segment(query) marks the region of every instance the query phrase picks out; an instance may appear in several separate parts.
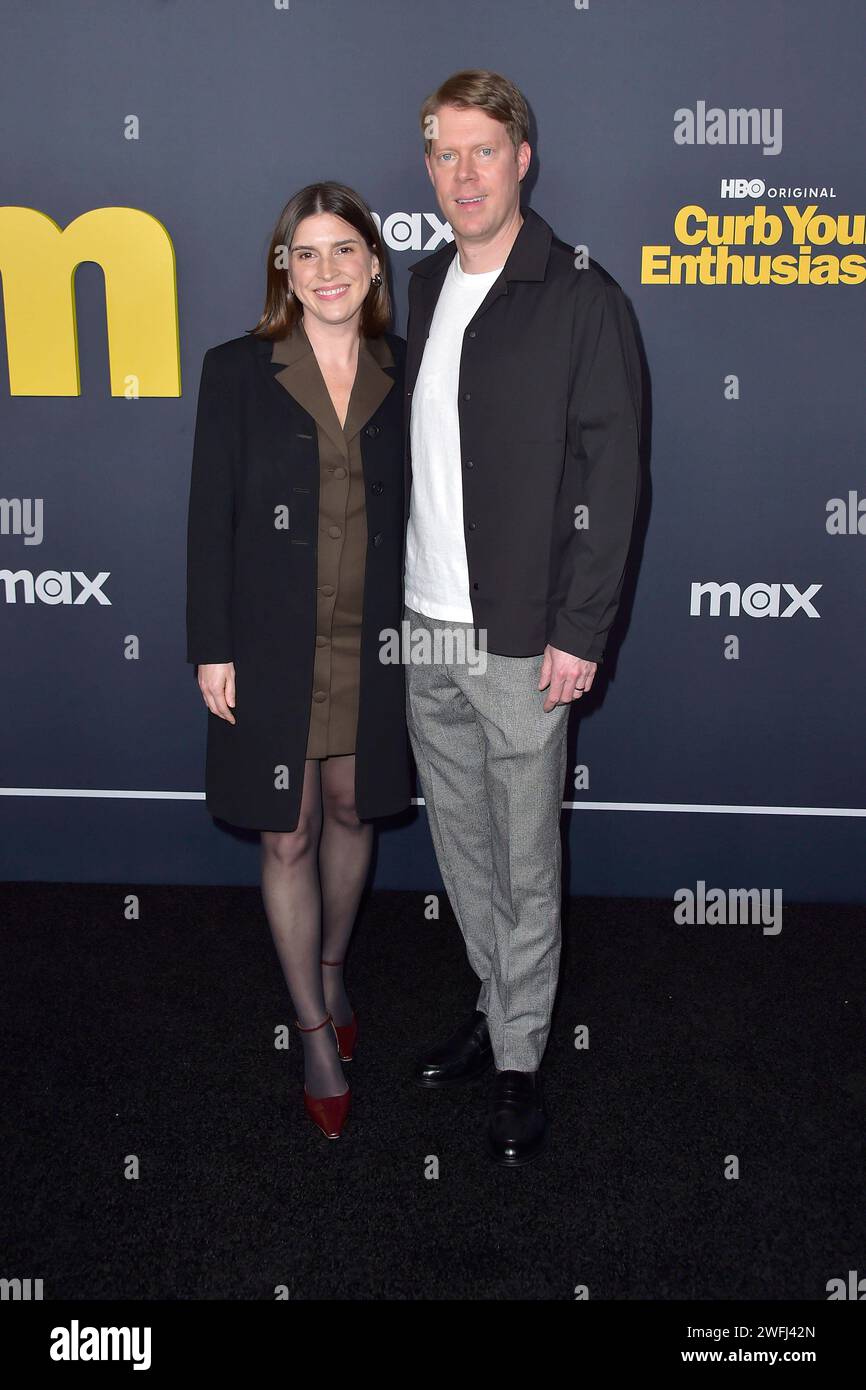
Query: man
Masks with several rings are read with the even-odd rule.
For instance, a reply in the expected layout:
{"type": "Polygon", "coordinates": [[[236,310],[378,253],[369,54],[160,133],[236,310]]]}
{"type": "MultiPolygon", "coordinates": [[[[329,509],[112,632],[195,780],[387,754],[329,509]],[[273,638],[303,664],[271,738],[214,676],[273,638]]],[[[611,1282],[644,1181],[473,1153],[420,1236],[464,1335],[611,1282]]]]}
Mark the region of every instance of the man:
{"type": "Polygon", "coordinates": [[[486,1137],[491,1156],[508,1167],[534,1159],[544,1145],[546,1120],[538,1073],[547,1040],[559,969],[561,844],[559,834],[569,708],[591,688],[617,607],[639,494],[640,362],[624,294],[594,259],[585,265],[536,213],[520,206],[520,186],[530,164],[527,103],[512,82],[492,72],[457,72],[428,98],[421,111],[426,168],[455,241],[411,267],[407,361],[405,618],[411,632],[427,629],[433,661],[406,665],[409,731],[440,871],[481,988],[474,1013],[420,1061],[415,1080],[430,1088],[462,1082],[495,1065],[486,1137]],[[474,636],[485,662],[444,657],[435,633],[474,636]]]}

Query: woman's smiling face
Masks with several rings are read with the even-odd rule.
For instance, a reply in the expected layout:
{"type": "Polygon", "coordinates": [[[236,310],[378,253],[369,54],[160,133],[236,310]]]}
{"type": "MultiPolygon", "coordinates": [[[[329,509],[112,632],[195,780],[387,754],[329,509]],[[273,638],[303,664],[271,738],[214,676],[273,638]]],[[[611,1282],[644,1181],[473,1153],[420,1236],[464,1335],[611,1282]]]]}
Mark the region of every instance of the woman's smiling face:
{"type": "Polygon", "coordinates": [[[332,213],[322,213],[307,217],[298,224],[290,250],[289,263],[289,282],[303,309],[325,323],[343,324],[359,313],[369,291],[372,276],[380,270],[378,259],[371,251],[360,232],[347,222],[332,213]]]}

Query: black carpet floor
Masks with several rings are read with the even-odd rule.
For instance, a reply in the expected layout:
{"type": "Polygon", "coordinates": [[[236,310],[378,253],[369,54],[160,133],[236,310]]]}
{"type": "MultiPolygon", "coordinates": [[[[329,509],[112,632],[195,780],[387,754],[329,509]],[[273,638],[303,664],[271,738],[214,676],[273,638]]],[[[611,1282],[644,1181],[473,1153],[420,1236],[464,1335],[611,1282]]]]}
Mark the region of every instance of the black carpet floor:
{"type": "Polygon", "coordinates": [[[670,902],[572,899],[567,906],[560,991],[543,1073],[550,1124],[548,1149],[536,1163],[511,1172],[489,1164],[482,1144],[489,1076],[450,1092],[425,1093],[408,1079],[413,1057],[475,1006],[474,980],[444,896],[441,921],[426,921],[422,893],[376,893],[363,905],[347,975],[361,1030],[357,1059],[346,1067],[354,1103],[343,1138],[328,1143],[302,1112],[300,1045],[277,1051],[273,1037],[292,1016],[257,889],[7,884],[2,889],[3,1164],[3,1277],[43,1278],[45,1299],[273,1299],[280,1286],[294,1299],[572,1299],[581,1284],[593,1299],[826,1299],[827,1280],[866,1273],[866,1026],[863,908],[786,906],[782,933],[766,937],[759,926],[676,926],[670,902]],[[140,920],[124,919],[125,897],[139,892],[140,920]],[[588,1027],[589,1048],[575,1049],[574,1032],[588,1027]],[[731,1155],[739,1161],[739,1177],[725,1177],[731,1155]]]}

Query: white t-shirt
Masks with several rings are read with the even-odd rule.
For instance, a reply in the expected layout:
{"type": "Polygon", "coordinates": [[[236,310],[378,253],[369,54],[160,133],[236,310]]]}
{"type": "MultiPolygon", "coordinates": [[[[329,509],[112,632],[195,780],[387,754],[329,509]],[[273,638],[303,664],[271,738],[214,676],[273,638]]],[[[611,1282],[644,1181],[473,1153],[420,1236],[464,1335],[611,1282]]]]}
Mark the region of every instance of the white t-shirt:
{"type": "Polygon", "coordinates": [[[458,408],[459,371],[465,329],[503,268],[469,275],[459,266],[459,254],[455,254],[447,271],[435,310],[412,398],[410,422],[412,473],[403,596],[408,607],[433,618],[472,623],[472,617],[464,530],[461,449],[458,408]]]}

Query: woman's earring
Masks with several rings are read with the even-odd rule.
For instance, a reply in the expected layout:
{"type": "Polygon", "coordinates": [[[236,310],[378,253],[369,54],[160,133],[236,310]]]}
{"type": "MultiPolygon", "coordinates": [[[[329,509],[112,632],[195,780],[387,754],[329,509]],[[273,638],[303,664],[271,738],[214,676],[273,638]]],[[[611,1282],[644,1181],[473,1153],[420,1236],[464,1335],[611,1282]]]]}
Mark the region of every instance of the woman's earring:
{"type": "Polygon", "coordinates": [[[378,287],[383,283],[381,274],[377,271],[372,277],[372,284],[378,287]]]}

